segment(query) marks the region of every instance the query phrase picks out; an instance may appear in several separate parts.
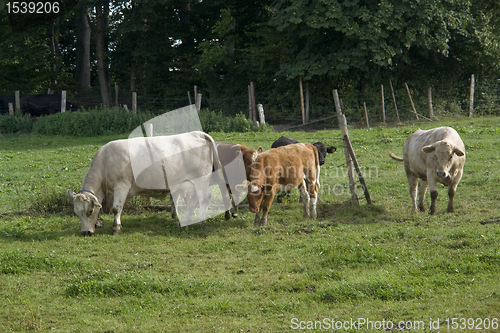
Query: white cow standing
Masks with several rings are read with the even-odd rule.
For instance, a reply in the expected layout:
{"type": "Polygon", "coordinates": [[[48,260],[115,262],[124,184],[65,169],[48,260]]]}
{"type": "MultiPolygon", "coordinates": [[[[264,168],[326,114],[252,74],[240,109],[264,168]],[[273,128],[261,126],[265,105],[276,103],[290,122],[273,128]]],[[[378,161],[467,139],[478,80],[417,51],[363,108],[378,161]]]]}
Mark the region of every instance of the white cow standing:
{"type": "Polygon", "coordinates": [[[418,207],[420,211],[424,211],[424,198],[428,186],[430,188],[431,196],[431,204],[429,214],[435,214],[435,203],[438,196],[437,185],[438,182],[448,187],[448,203],[447,212],[454,212],[453,200],[457,186],[461,179],[465,160],[465,147],[459,135],[453,128],[447,127],[440,127],[429,130],[418,130],[407,138],[403,147],[403,158],[398,157],[389,152],[389,155],[394,159],[405,162],[404,163],[413,205],[413,211],[417,212],[416,196],[418,183],[419,200],[418,207]]]}
{"type": "MultiPolygon", "coordinates": [[[[121,140],[111,141],[98,150],[93,159],[91,165],[82,182],[80,192],[76,194],[68,189],[67,194],[73,201],[75,214],[81,219],[81,235],[90,235],[94,234],[100,207],[106,213],[111,212],[115,215],[112,230],[113,235],[119,233],[122,229],[120,218],[126,199],[138,195],[161,198],[171,194],[173,199],[172,212],[173,219],[177,216],[177,206],[179,198],[183,197],[187,205],[186,213],[180,222],[181,226],[190,224],[195,210],[199,202],[199,212],[196,221],[203,221],[206,216],[210,198],[209,184],[211,179],[214,160],[221,167],[214,141],[208,134],[200,131],[196,131],[182,134],[147,138],[143,137],[121,140]]],[[[226,190],[224,185],[221,191],[226,190]]]]}

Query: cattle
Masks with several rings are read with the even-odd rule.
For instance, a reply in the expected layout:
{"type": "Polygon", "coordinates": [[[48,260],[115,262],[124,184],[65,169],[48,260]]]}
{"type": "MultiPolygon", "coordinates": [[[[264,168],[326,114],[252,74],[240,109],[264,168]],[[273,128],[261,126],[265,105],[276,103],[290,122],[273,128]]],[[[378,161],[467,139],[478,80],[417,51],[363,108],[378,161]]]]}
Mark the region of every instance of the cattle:
{"type": "Polygon", "coordinates": [[[252,163],[249,177],[250,183],[248,186],[248,196],[249,210],[256,213],[254,223],[254,227],[266,225],[267,221],[267,216],[277,190],[289,190],[293,188],[298,188],[300,192],[303,205],[303,217],[309,216],[313,219],[317,217],[316,209],[317,197],[319,185],[319,173],[320,167],[316,147],[307,143],[297,143],[269,150],[257,155],[254,162],[252,163]],[[262,217],[260,217],[260,211],[262,211],[262,217]]]}
{"type": "Polygon", "coordinates": [[[210,198],[210,192],[208,188],[213,169],[212,164],[215,160],[218,164],[218,168],[222,169],[213,139],[208,134],[198,131],[181,134],[147,138],[141,137],[112,141],[100,148],[95,155],[89,168],[83,179],[80,192],[76,194],[69,189],[65,192],[73,201],[75,214],[81,219],[81,235],[93,235],[100,208],[106,213],[111,212],[115,215],[112,230],[113,235],[121,232],[122,228],[120,217],[126,200],[137,195],[162,198],[170,194],[173,198],[172,217],[177,216],[177,206],[179,198],[183,197],[187,204],[187,210],[185,216],[180,221],[181,226],[190,224],[192,216],[197,205],[199,203],[198,221],[202,221],[206,215],[210,198]]]}
{"type": "MultiPolygon", "coordinates": [[[[337,150],[335,146],[326,146],[326,144],[322,142],[315,142],[317,143],[313,143],[313,144],[317,149],[319,160],[320,165],[323,165],[325,162],[326,154],[329,153],[333,153],[337,150]]],[[[281,136],[281,137],[272,143],[271,148],[277,148],[282,146],[286,146],[286,145],[298,143],[298,141],[292,138],[288,138],[284,136],[281,136]]]]}
{"type": "MultiPolygon", "coordinates": [[[[61,95],[43,94],[38,95],[25,95],[21,97],[21,109],[23,114],[29,114],[33,116],[51,115],[61,111],[61,95]]],[[[66,101],[66,111],[76,111],[77,109],[76,105],[66,101]]]]}
{"type": "MultiPolygon", "coordinates": [[[[227,186],[227,190],[230,192],[234,204],[235,214],[239,213],[237,202],[238,204],[243,191],[238,191],[235,186],[230,185],[242,184],[246,183],[247,177],[247,172],[240,172],[240,170],[244,170],[244,157],[242,156],[247,156],[247,161],[249,157],[255,150],[250,149],[246,146],[232,143],[222,142],[216,142],[216,144],[220,161],[224,169],[225,182],[227,186]],[[243,163],[240,167],[239,163],[243,163]]],[[[233,216],[229,210],[225,212],[225,219],[228,220],[233,216]]],[[[216,165],[214,165],[214,169],[216,169],[216,165]]]]}
{"type": "Polygon", "coordinates": [[[15,100],[15,96],[13,95],[6,95],[0,97],[0,114],[7,113],[9,113],[9,103],[11,103],[15,111],[16,105],[15,100]]]}
{"type": "Polygon", "coordinates": [[[398,157],[390,152],[389,155],[394,159],[404,162],[405,169],[409,185],[410,193],[412,199],[413,211],[417,211],[416,197],[418,184],[419,199],[418,205],[419,211],[424,211],[424,199],[427,188],[429,187],[431,195],[431,203],[429,214],[433,215],[436,211],[435,205],[438,195],[437,184],[438,182],[448,187],[448,201],[447,212],[454,212],[453,200],[457,186],[461,179],[465,160],[465,147],[459,135],[453,128],[447,127],[440,127],[429,130],[418,130],[407,138],[403,147],[403,158],[398,157]]]}

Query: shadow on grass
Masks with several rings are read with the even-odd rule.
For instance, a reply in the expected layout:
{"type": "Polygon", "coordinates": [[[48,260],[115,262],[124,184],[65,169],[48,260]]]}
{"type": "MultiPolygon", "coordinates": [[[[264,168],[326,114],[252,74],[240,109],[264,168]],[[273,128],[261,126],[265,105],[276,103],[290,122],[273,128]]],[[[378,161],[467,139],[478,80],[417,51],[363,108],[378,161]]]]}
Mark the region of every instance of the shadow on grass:
{"type": "Polygon", "coordinates": [[[388,220],[392,218],[386,207],[380,205],[370,204],[362,204],[356,205],[349,201],[342,203],[331,203],[325,202],[318,205],[318,219],[345,224],[368,224],[375,223],[381,220],[388,220]]]}

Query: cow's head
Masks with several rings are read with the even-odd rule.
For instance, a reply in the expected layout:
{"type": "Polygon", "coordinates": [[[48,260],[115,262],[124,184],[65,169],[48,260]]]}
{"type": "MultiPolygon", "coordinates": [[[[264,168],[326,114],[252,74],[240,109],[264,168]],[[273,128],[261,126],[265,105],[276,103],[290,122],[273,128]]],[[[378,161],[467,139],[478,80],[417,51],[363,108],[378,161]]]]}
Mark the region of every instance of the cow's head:
{"type": "Polygon", "coordinates": [[[90,236],[94,234],[98,216],[100,208],[102,207],[100,203],[96,196],[89,192],[83,192],[75,194],[75,193],[68,189],[66,192],[68,196],[73,200],[74,208],[74,213],[80,218],[81,222],[81,231],[82,235],[86,236],[90,236]]]}
{"type": "Polygon", "coordinates": [[[332,146],[327,147],[323,142],[317,142],[313,144],[317,149],[318,153],[319,164],[322,165],[325,163],[326,154],[329,153],[333,153],[336,151],[336,147],[332,146]]]}
{"type": "Polygon", "coordinates": [[[258,213],[260,211],[260,207],[264,196],[264,186],[260,184],[257,182],[251,182],[248,186],[248,193],[247,198],[249,205],[249,211],[258,213]]]}
{"type": "Polygon", "coordinates": [[[248,180],[249,178],[252,164],[256,159],[259,154],[263,152],[262,146],[261,148],[260,146],[258,150],[252,149],[241,149],[241,152],[245,168],[246,176],[248,180]]]}
{"type": "Polygon", "coordinates": [[[456,162],[454,157],[460,157],[465,155],[465,152],[458,147],[454,144],[444,140],[433,143],[432,145],[424,146],[422,149],[423,152],[429,155],[431,159],[430,163],[436,172],[436,176],[442,179],[447,182],[451,180],[455,175],[450,175],[450,170],[456,162]]]}

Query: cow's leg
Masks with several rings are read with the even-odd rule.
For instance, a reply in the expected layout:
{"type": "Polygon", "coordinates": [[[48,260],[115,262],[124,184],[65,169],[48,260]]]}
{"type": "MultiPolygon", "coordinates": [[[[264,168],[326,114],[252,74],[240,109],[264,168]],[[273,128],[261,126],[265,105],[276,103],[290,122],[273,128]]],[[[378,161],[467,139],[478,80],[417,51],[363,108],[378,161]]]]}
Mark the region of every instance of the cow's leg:
{"type": "Polygon", "coordinates": [[[198,197],[199,203],[198,221],[205,221],[210,201],[211,195],[209,186],[210,176],[203,182],[199,183],[200,187],[195,184],[196,193],[198,197]]]}
{"type": "Polygon", "coordinates": [[[409,185],[410,197],[411,195],[412,203],[412,208],[413,212],[417,212],[416,196],[417,196],[418,177],[414,176],[416,175],[408,174],[407,177],[409,185]]]}
{"type": "MultiPolygon", "coordinates": [[[[178,206],[178,201],[179,200],[174,200],[174,196],[171,192],[170,197],[171,215],[172,219],[177,219],[178,217],[177,204],[178,206]]],[[[178,199],[178,197],[176,198],[178,199]]]]}
{"type": "Polygon", "coordinates": [[[424,200],[425,196],[428,186],[428,182],[421,179],[419,179],[418,184],[418,191],[419,195],[418,202],[418,209],[423,212],[425,211],[424,206],[424,200]]]}
{"type": "Polygon", "coordinates": [[[310,211],[309,212],[310,197],[307,189],[308,185],[305,184],[307,183],[303,180],[301,184],[298,187],[298,188],[300,192],[301,200],[303,204],[303,216],[304,218],[309,217],[310,211]]]}
{"type": "Polygon", "coordinates": [[[309,189],[310,201],[310,216],[312,219],[316,219],[317,217],[317,209],[316,211],[318,193],[318,189],[315,184],[315,182],[312,182],[310,185],[309,189]]]}
{"type": "Polygon", "coordinates": [[[448,201],[447,212],[454,212],[454,208],[453,201],[457,186],[462,176],[462,170],[459,170],[453,181],[453,183],[449,186],[448,191],[448,195],[449,199],[448,201]]]}
{"type": "Polygon", "coordinates": [[[429,170],[428,175],[428,180],[429,188],[431,196],[431,205],[428,213],[432,215],[435,214],[436,208],[436,200],[438,196],[438,191],[436,182],[433,174],[429,174],[430,173],[431,173],[429,170]]]}
{"type": "Polygon", "coordinates": [[[255,216],[254,223],[254,227],[259,227],[260,225],[261,218],[260,217],[260,212],[257,212],[255,216]]]}
{"type": "Polygon", "coordinates": [[[122,231],[121,216],[122,211],[125,203],[130,186],[129,184],[120,184],[114,187],[113,205],[111,211],[114,215],[114,221],[111,230],[113,235],[118,234],[122,231]]]}
{"type": "Polygon", "coordinates": [[[181,223],[182,225],[186,225],[190,224],[193,215],[196,208],[198,204],[198,200],[196,195],[193,193],[185,193],[184,196],[184,200],[187,208],[186,209],[186,214],[185,214],[182,222],[181,223]]]}
{"type": "MultiPolygon", "coordinates": [[[[275,191],[272,190],[270,193],[265,193],[264,196],[263,201],[261,205],[262,216],[260,219],[260,224],[261,226],[265,226],[267,222],[267,217],[275,195],[275,191]]],[[[254,225],[255,227],[255,223],[254,221],[254,225]]]]}

